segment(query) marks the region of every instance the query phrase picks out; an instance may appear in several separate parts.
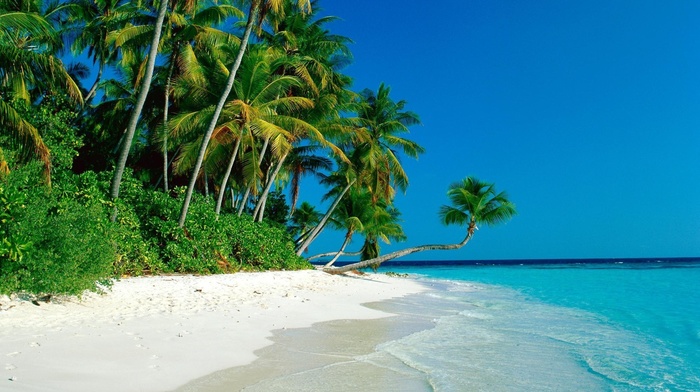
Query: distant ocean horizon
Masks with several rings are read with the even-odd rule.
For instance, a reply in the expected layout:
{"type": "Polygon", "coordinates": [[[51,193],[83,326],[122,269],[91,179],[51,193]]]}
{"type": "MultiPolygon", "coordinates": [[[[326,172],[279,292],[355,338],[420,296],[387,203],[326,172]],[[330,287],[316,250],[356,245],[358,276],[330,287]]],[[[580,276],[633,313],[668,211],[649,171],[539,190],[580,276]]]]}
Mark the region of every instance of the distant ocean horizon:
{"type": "MultiPolygon", "coordinates": [[[[663,257],[609,258],[547,258],[525,259],[494,259],[472,260],[450,259],[428,260],[405,260],[401,259],[385,261],[381,266],[385,269],[389,267],[420,266],[456,266],[460,265],[467,266],[499,266],[528,265],[563,265],[570,264],[574,265],[587,264],[612,264],[623,263],[635,264],[658,263],[675,263],[700,262],[700,256],[695,257],[663,257]]],[[[338,261],[333,265],[338,266],[348,265],[357,261],[338,261]]],[[[326,263],[324,262],[313,262],[317,265],[326,263]]]]}
{"type": "Polygon", "coordinates": [[[700,257],[650,258],[580,259],[396,261],[384,263],[378,271],[406,274],[432,287],[427,298],[408,307],[413,312],[445,311],[435,321],[435,327],[377,346],[377,358],[395,358],[423,376],[432,391],[473,390],[515,391],[526,390],[563,391],[700,391],[700,257]]]}

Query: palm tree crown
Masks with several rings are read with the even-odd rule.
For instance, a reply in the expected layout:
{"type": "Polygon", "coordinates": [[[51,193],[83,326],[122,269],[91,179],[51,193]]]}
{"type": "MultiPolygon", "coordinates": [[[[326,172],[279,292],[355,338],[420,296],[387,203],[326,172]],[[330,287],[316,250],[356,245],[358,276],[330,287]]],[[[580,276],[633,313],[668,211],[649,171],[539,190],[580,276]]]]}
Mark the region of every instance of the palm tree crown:
{"type": "Polygon", "coordinates": [[[461,181],[454,183],[449,187],[448,196],[452,204],[451,206],[442,206],[440,210],[440,216],[445,225],[455,224],[462,225],[467,224],[471,235],[477,228],[477,224],[483,223],[489,226],[505,222],[516,214],[515,205],[509,201],[506,192],[496,193],[493,184],[483,182],[473,177],[467,177],[461,181]]]}

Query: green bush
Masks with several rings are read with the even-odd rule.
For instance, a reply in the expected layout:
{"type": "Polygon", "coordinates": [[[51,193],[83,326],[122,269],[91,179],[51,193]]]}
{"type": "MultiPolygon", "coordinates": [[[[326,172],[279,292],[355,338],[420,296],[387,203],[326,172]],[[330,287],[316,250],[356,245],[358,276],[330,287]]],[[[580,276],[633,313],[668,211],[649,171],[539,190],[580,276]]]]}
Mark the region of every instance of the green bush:
{"type": "Polygon", "coordinates": [[[109,240],[111,228],[104,214],[104,208],[98,203],[66,197],[60,192],[52,192],[47,188],[34,183],[34,179],[39,178],[37,165],[28,165],[23,169],[13,172],[7,182],[0,184],[0,197],[3,220],[0,240],[11,250],[0,253],[0,293],[24,292],[38,294],[79,294],[86,290],[99,290],[98,284],[108,285],[113,273],[113,264],[116,256],[114,244],[109,240]]]}
{"type": "Polygon", "coordinates": [[[254,223],[249,216],[238,217],[232,214],[223,214],[217,219],[211,201],[195,193],[193,197],[185,227],[181,229],[177,225],[184,189],[180,188],[173,192],[180,197],[172,197],[160,192],[151,192],[147,200],[133,203],[138,213],[144,220],[145,236],[153,239],[159,246],[161,258],[169,272],[211,273],[234,272],[240,270],[251,271],[311,268],[310,264],[303,258],[296,256],[291,239],[285,230],[262,223],[254,223]]]}

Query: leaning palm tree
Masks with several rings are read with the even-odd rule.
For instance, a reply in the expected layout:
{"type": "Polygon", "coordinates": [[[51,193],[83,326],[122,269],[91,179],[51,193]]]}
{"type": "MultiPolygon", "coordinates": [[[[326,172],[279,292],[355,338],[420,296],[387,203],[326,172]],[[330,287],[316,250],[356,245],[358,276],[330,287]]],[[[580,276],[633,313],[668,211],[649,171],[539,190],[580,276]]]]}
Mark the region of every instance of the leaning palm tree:
{"type": "MultiPolygon", "coordinates": [[[[161,0],[158,10],[158,14],[153,32],[153,37],[151,42],[145,74],[142,85],[140,87],[139,94],[129,121],[126,133],[114,171],[110,193],[111,198],[114,202],[118,198],[120,187],[126,164],[140,116],[148,94],[154,70],[162,28],[168,6],[168,1],[161,0]]],[[[115,221],[117,217],[117,205],[115,203],[111,221],[115,221]]]]}
{"type": "Polygon", "coordinates": [[[505,192],[497,193],[493,184],[486,183],[472,177],[468,177],[460,182],[452,184],[448,191],[448,196],[452,204],[451,206],[442,206],[440,210],[440,216],[443,223],[447,225],[454,224],[467,225],[466,236],[460,243],[443,245],[439,244],[424,245],[401,250],[339,268],[325,269],[326,272],[337,274],[372,266],[377,266],[386,261],[418,252],[429,250],[449,250],[458,249],[467,244],[480,224],[493,225],[506,222],[516,214],[515,205],[509,201],[505,192]]]}
{"type": "Polygon", "coordinates": [[[313,154],[321,147],[316,145],[295,146],[288,158],[286,164],[291,176],[290,181],[290,195],[291,203],[289,217],[293,216],[299,198],[300,184],[302,177],[306,175],[317,175],[323,170],[332,170],[332,161],[325,157],[313,154]]]}
{"type": "Polygon", "coordinates": [[[295,243],[299,243],[308,236],[312,228],[316,226],[321,221],[321,213],[315,209],[313,205],[305,201],[294,211],[291,217],[288,230],[292,236],[296,237],[295,243]]]}

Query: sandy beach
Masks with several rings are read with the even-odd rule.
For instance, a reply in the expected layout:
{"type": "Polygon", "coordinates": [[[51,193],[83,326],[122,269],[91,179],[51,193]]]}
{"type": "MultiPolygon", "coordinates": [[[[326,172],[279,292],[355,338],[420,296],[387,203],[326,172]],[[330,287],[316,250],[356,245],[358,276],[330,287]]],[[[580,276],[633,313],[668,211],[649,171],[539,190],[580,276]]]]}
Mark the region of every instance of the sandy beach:
{"type": "Polygon", "coordinates": [[[0,297],[0,391],[165,391],[175,389],[191,381],[225,369],[249,364],[257,358],[254,352],[272,344],[273,331],[307,327],[324,321],[380,319],[392,315],[361,305],[422,292],[425,288],[415,281],[376,274],[357,276],[332,276],[319,271],[296,271],[204,276],[167,276],[130,278],[117,281],[106,294],[88,293],[81,298],[52,298],[50,302],[34,302],[20,298],[0,297]]]}

